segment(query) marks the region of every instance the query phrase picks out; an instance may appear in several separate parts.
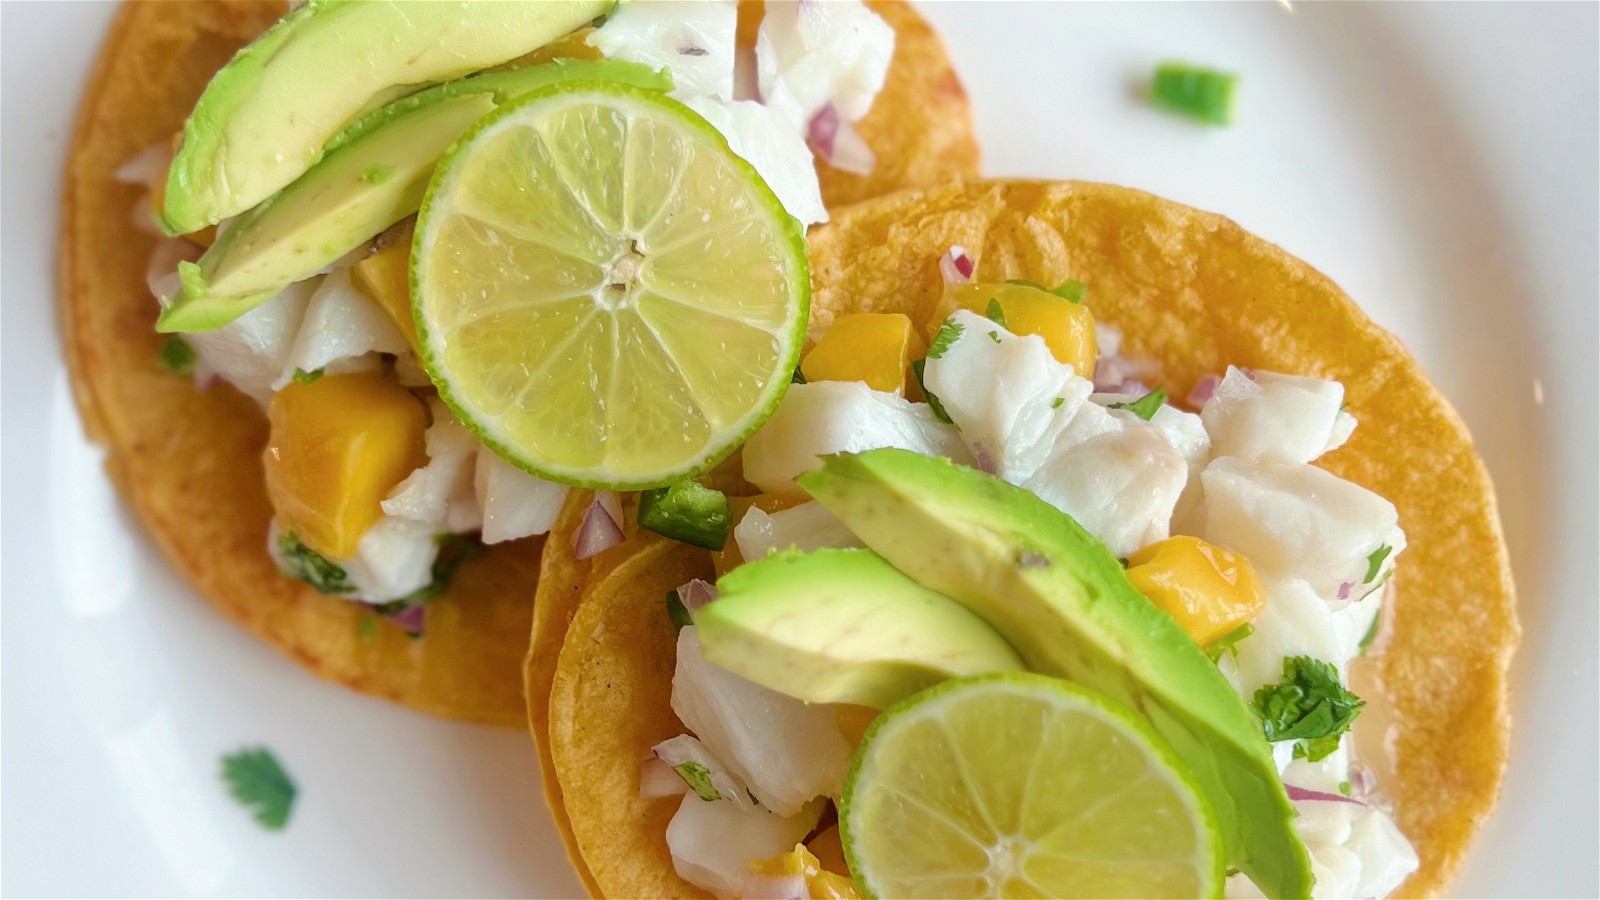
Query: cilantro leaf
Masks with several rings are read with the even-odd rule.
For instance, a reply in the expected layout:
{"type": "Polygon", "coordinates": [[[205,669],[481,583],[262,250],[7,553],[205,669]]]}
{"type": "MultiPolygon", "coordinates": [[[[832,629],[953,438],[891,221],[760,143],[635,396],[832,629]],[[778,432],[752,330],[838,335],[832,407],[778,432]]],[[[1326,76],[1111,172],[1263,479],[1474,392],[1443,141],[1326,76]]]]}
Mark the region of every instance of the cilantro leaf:
{"type": "Polygon", "coordinates": [[[296,786],[270,751],[262,747],[242,750],[222,758],[222,777],[229,787],[231,795],[241,804],[253,810],[255,820],[266,829],[280,831],[286,826],[296,797],[296,786]]]}
{"type": "Polygon", "coordinates": [[[1380,613],[1374,616],[1370,625],[1358,644],[1358,648],[1360,655],[1364,656],[1368,648],[1375,639],[1378,633],[1381,620],[1381,610],[1380,613]]]}
{"type": "Polygon", "coordinates": [[[1269,741],[1297,740],[1293,755],[1316,762],[1337,749],[1339,738],[1350,726],[1364,707],[1364,701],[1346,689],[1339,681],[1337,669],[1329,663],[1304,656],[1297,656],[1284,659],[1283,674],[1278,684],[1264,686],[1255,693],[1251,705],[1269,741]]]}
{"type": "Polygon", "coordinates": [[[1236,659],[1238,655],[1237,644],[1254,633],[1253,625],[1246,623],[1218,638],[1205,648],[1205,652],[1214,663],[1219,661],[1224,652],[1230,652],[1236,659]]]}
{"type": "Polygon", "coordinates": [[[805,384],[809,382],[801,370],[797,365],[791,377],[791,384],[805,384]]]}
{"type": "Polygon", "coordinates": [[[306,582],[319,592],[324,594],[335,595],[351,593],[356,589],[343,568],[305,545],[296,535],[285,531],[278,537],[278,548],[286,568],[284,575],[306,582]]]}
{"type": "Polygon", "coordinates": [[[309,371],[303,369],[297,368],[292,377],[295,382],[301,384],[310,384],[321,378],[324,374],[325,370],[321,368],[309,371]]]}
{"type": "Polygon", "coordinates": [[[1086,295],[1086,286],[1084,282],[1075,280],[1068,280],[1063,282],[1051,292],[1073,303],[1081,303],[1086,295]]]}
{"type": "Polygon", "coordinates": [[[191,345],[177,335],[171,335],[163,343],[158,351],[157,362],[165,370],[179,376],[188,376],[193,374],[197,360],[197,355],[191,345]]]}
{"type": "Polygon", "coordinates": [[[1065,404],[1065,398],[1058,396],[1052,400],[1051,409],[1059,409],[1065,404]]]}
{"type": "Polygon", "coordinates": [[[708,768],[702,764],[692,761],[687,761],[672,767],[680,776],[696,795],[699,799],[709,802],[721,799],[721,795],[712,784],[710,772],[708,768]]]}
{"type": "Polygon", "coordinates": [[[958,323],[947,319],[943,324],[930,345],[926,356],[930,359],[939,359],[961,336],[965,328],[958,323]]]}
{"type": "Polygon", "coordinates": [[[1004,328],[1009,328],[1007,323],[1003,308],[997,299],[991,298],[988,303],[985,314],[990,320],[1004,328]]]}
{"type": "Polygon", "coordinates": [[[665,597],[668,617],[673,626],[675,631],[693,623],[692,618],[676,589],[667,591],[665,597]]]}
{"type": "Polygon", "coordinates": [[[1029,287],[1051,294],[1073,303],[1081,303],[1086,293],[1086,287],[1083,282],[1075,280],[1068,280],[1063,282],[1054,289],[1047,288],[1043,284],[1025,279],[1008,279],[1006,283],[1029,287]]]}
{"type": "Polygon", "coordinates": [[[987,333],[989,337],[994,343],[998,344],[1002,342],[999,336],[998,331],[992,330],[987,333]]]}
{"type": "Polygon", "coordinates": [[[1129,402],[1110,403],[1109,408],[1116,409],[1126,409],[1145,421],[1149,422],[1165,402],[1166,396],[1164,388],[1158,387],[1137,400],[1129,402]]]}
{"type": "Polygon", "coordinates": [[[1390,545],[1384,544],[1367,557],[1368,563],[1368,569],[1362,584],[1371,583],[1378,575],[1386,558],[1392,553],[1393,549],[1390,545]]]}
{"type": "Polygon", "coordinates": [[[938,420],[947,424],[954,424],[939,398],[927,389],[924,379],[925,359],[919,359],[912,362],[912,370],[922,390],[925,399],[935,416],[938,420]]]}

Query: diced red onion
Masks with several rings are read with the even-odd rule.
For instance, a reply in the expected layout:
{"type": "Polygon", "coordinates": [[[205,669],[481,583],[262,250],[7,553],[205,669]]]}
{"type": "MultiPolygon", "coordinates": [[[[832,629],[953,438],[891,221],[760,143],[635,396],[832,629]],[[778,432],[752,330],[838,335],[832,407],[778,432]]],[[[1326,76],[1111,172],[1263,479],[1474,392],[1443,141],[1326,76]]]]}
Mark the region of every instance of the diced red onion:
{"type": "Polygon", "coordinates": [[[1120,356],[1102,356],[1097,360],[1093,383],[1097,392],[1142,395],[1150,390],[1144,378],[1157,376],[1161,368],[1153,361],[1120,356]]]}
{"type": "Polygon", "coordinates": [[[701,579],[696,578],[677,588],[675,592],[687,611],[693,613],[716,599],[718,595],[715,586],[701,579]]]}
{"type": "Polygon", "coordinates": [[[413,636],[420,636],[425,628],[427,608],[425,604],[418,604],[408,607],[397,613],[387,616],[390,620],[401,627],[413,636]]]}
{"type": "Polygon", "coordinates": [[[691,44],[686,44],[679,47],[677,51],[679,55],[695,57],[703,57],[707,55],[709,51],[702,47],[691,44]]]}
{"type": "Polygon", "coordinates": [[[587,559],[621,543],[624,538],[620,522],[622,518],[619,499],[613,492],[599,492],[584,513],[580,527],[573,540],[573,551],[576,559],[587,559]]]}
{"type": "Polygon", "coordinates": [[[1206,375],[1199,380],[1185,399],[1186,404],[1193,409],[1200,410],[1211,398],[1222,378],[1215,375],[1206,375]]]}
{"type": "Polygon", "coordinates": [[[661,797],[680,796],[688,791],[688,785],[669,764],[658,758],[653,757],[644,762],[640,771],[640,788],[639,795],[641,799],[649,799],[661,797]]]}
{"type": "Polygon", "coordinates": [[[998,473],[998,464],[990,447],[984,442],[974,440],[970,448],[977,468],[986,474],[992,475],[998,473]]]}
{"type": "Polygon", "coordinates": [[[202,255],[204,249],[183,237],[171,237],[159,241],[152,252],[146,271],[147,285],[153,297],[169,299],[177,294],[180,288],[177,267],[180,262],[193,262],[202,255]]]}
{"type": "Polygon", "coordinates": [[[975,268],[974,264],[966,249],[958,245],[952,245],[947,253],[940,258],[939,264],[941,273],[947,285],[957,285],[970,283],[975,268]]]}
{"type": "Polygon", "coordinates": [[[1237,367],[1240,372],[1248,379],[1252,381],[1256,381],[1256,376],[1253,370],[1247,367],[1237,367]]]}
{"type": "Polygon", "coordinates": [[[832,104],[827,104],[808,122],[807,141],[828,164],[839,170],[861,175],[870,174],[876,165],[875,154],[851,124],[840,117],[832,104]]]}
{"type": "Polygon", "coordinates": [[[113,178],[118,182],[155,187],[170,166],[173,154],[169,142],[162,141],[145,149],[114,171],[113,178]]]}
{"type": "Polygon", "coordinates": [[[1366,804],[1359,800],[1339,794],[1315,791],[1285,784],[1286,791],[1290,799],[1296,801],[1312,801],[1339,802],[1365,806],[1366,804]]]}
{"type": "Polygon", "coordinates": [[[1337,593],[1337,599],[1343,601],[1349,600],[1352,591],[1354,587],[1354,582],[1348,581],[1343,581],[1339,586],[1337,593]]]}

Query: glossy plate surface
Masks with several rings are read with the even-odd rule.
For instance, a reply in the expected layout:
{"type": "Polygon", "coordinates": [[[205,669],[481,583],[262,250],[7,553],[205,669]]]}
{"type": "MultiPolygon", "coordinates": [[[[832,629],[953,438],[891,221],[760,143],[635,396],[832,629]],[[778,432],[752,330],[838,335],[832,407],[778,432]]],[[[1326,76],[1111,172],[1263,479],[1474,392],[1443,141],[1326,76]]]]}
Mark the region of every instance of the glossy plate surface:
{"type": "MultiPolygon", "coordinates": [[[[1468,422],[1497,481],[1527,632],[1515,669],[1517,732],[1505,798],[1453,892],[1465,896],[1597,896],[1596,682],[1597,314],[1600,7],[1590,4],[1063,4],[929,3],[973,98],[988,172],[1122,182],[1230,216],[1324,270],[1410,346],[1468,422]],[[1170,57],[1241,72],[1238,126],[1212,131],[1152,112],[1137,96],[1141,77],[1170,57]]],[[[0,3],[3,104],[3,483],[3,624],[3,893],[8,895],[572,896],[578,891],[540,797],[533,748],[525,735],[442,723],[319,682],[212,613],[172,574],[117,501],[72,407],[55,331],[53,274],[59,178],[76,103],[113,5],[0,3]],[[264,833],[224,794],[217,777],[220,754],[254,743],[271,746],[301,784],[301,801],[285,834],[264,833]]]]}

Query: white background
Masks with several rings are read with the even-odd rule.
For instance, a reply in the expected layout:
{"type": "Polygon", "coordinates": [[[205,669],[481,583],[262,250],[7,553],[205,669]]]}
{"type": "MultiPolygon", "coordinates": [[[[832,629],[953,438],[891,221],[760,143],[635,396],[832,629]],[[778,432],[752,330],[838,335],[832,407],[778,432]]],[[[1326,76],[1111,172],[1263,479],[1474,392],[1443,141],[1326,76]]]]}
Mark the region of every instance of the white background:
{"type": "MultiPolygon", "coordinates": [[[[987,174],[1067,177],[1122,182],[1228,215],[1322,269],[1407,343],[1468,421],[1498,486],[1527,636],[1515,666],[1515,754],[1503,801],[1454,892],[1466,896],[1597,896],[1597,755],[1597,339],[1600,304],[1600,91],[1597,86],[1600,7],[1592,4],[1021,4],[926,4],[973,96],[987,174]],[[1182,58],[1242,73],[1238,126],[1214,131],[1154,113],[1137,97],[1138,86],[1157,61],[1182,58]]],[[[59,177],[75,105],[113,6],[0,3],[3,152],[0,156],[0,336],[3,340],[3,556],[0,561],[3,746],[0,889],[7,895],[574,895],[577,889],[544,810],[527,736],[432,721],[317,681],[210,612],[167,568],[112,494],[73,411],[57,346],[53,279],[59,177]],[[280,836],[261,832],[225,795],[217,779],[219,755],[256,742],[273,747],[302,787],[292,826],[280,836]]]]}

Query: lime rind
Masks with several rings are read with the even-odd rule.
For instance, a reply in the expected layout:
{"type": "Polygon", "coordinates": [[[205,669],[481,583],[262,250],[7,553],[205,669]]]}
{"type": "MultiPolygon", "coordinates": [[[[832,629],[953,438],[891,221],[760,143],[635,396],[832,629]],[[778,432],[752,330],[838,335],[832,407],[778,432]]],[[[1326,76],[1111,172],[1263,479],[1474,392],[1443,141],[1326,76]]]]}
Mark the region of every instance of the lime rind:
{"type": "Polygon", "coordinates": [[[790,215],[753,166],[732,151],[723,135],[692,109],[659,93],[614,82],[598,81],[570,81],[533,92],[504,105],[478,122],[442,155],[423,197],[413,241],[409,276],[413,312],[422,364],[446,405],[494,453],[526,472],[551,481],[584,488],[615,490],[640,490],[660,487],[710,470],[740,447],[770,416],[785,395],[803,346],[810,305],[811,287],[803,225],[790,215]],[[435,334],[425,312],[421,288],[425,281],[426,250],[440,225],[433,211],[448,195],[458,171],[479,141],[491,136],[502,124],[524,118],[529,110],[542,104],[575,101],[586,94],[600,103],[627,104],[667,111],[678,126],[709,144],[754,196],[754,207],[770,216],[773,244],[781,255],[791,305],[790,320],[784,328],[767,332],[780,346],[765,387],[740,421],[720,431],[716,440],[680,465],[640,475],[598,472],[593,468],[564,468],[534,459],[496,429],[481,422],[482,413],[464,401],[445,372],[435,334]]]}
{"type": "Polygon", "coordinates": [[[1225,850],[1219,820],[1187,766],[1149,724],[1113,700],[1068,681],[1031,672],[1002,672],[948,680],[912,695],[880,712],[867,728],[851,760],[840,799],[838,822],[843,853],[859,894],[864,898],[879,898],[887,895],[873,883],[867,862],[860,851],[856,831],[861,827],[852,814],[863,772],[867,770],[877,737],[904,715],[954,695],[1000,685],[1019,693],[1031,693],[1064,708],[1070,705],[1132,733],[1142,744],[1153,771],[1162,775],[1201,825],[1196,832],[1202,844],[1196,858],[1206,857],[1204,897],[1222,897],[1225,879],[1225,850]]]}

